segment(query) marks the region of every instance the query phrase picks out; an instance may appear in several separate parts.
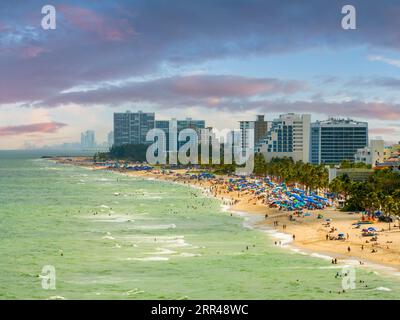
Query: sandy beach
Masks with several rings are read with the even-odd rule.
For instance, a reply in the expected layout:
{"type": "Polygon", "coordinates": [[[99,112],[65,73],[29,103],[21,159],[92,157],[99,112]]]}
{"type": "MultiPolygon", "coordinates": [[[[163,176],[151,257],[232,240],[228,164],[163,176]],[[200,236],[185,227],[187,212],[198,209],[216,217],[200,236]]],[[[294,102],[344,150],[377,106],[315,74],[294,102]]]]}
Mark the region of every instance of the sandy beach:
{"type": "MultiPolygon", "coordinates": [[[[290,245],[309,253],[316,253],[336,258],[338,262],[345,260],[354,260],[361,264],[371,263],[391,267],[400,270],[400,230],[398,222],[390,224],[390,231],[388,223],[376,222],[372,225],[378,232],[378,241],[374,242],[370,238],[361,236],[361,228],[356,228],[352,224],[362,219],[361,213],[343,212],[331,207],[320,210],[307,210],[300,216],[295,215],[294,219],[288,219],[294,212],[284,211],[268,207],[253,194],[249,191],[239,192],[227,190],[228,176],[223,176],[212,179],[202,180],[192,179],[184,175],[187,170],[176,170],[163,172],[159,170],[143,171],[133,171],[121,169],[112,169],[92,164],[83,163],[81,157],[73,160],[57,159],[56,162],[87,166],[94,170],[113,170],[130,176],[157,179],[190,185],[202,188],[206,194],[218,198],[233,211],[261,215],[259,227],[267,227],[289,235],[293,240],[290,245]],[[345,235],[344,240],[330,240],[340,233],[345,235]],[[326,219],[330,219],[329,224],[326,219]]],[[[276,246],[281,245],[277,239],[276,246]]]]}

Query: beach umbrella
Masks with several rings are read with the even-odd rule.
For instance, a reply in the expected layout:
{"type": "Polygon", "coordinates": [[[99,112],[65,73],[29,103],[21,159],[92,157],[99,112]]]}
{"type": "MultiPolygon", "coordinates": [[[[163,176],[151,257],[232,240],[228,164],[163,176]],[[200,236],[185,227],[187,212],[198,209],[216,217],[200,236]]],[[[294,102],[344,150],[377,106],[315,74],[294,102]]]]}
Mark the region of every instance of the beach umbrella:
{"type": "Polygon", "coordinates": [[[296,199],[300,201],[302,201],[302,199],[299,195],[295,194],[292,194],[292,196],[296,199]]]}

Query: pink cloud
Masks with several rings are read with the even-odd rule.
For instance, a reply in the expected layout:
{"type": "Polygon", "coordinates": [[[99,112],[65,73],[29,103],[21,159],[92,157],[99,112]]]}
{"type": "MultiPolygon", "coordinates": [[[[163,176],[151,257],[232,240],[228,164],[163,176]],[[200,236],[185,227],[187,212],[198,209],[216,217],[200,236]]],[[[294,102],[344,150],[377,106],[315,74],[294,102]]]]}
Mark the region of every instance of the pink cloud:
{"type": "Polygon", "coordinates": [[[63,5],[59,9],[63,14],[66,20],[73,26],[90,33],[94,33],[106,40],[115,41],[122,41],[135,33],[132,27],[128,25],[127,21],[123,19],[117,19],[109,18],[89,9],[77,6],[63,5]]]}
{"type": "Polygon", "coordinates": [[[66,126],[66,124],[57,122],[47,122],[45,123],[40,123],[24,125],[14,126],[10,126],[0,127],[0,136],[11,136],[24,134],[41,133],[54,133],[58,131],[58,129],[59,129],[66,126]]]}
{"type": "Polygon", "coordinates": [[[171,91],[180,94],[190,96],[213,97],[247,97],[257,95],[271,94],[279,92],[282,93],[293,93],[305,87],[303,83],[292,81],[282,81],[277,79],[259,78],[250,78],[241,76],[223,75],[216,76],[214,75],[205,76],[207,75],[179,77],[171,79],[170,83],[169,83],[171,91]]]}
{"type": "Polygon", "coordinates": [[[30,46],[22,49],[22,56],[25,58],[35,58],[37,57],[44,52],[46,52],[46,49],[42,47],[36,46],[30,46]]]}
{"type": "Polygon", "coordinates": [[[7,29],[7,27],[4,23],[0,22],[0,32],[6,31],[7,29]]]}

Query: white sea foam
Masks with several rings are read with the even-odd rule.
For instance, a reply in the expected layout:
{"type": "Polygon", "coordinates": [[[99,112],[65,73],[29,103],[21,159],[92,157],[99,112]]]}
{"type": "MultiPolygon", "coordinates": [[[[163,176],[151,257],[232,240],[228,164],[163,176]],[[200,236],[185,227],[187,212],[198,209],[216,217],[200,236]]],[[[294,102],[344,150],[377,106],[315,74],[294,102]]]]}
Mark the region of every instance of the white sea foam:
{"type": "Polygon", "coordinates": [[[311,253],[310,256],[313,257],[322,259],[327,260],[332,260],[332,256],[331,258],[330,256],[317,253],[311,253]]]}
{"type": "Polygon", "coordinates": [[[298,248],[290,247],[290,249],[291,251],[301,255],[307,255],[309,254],[303,251],[298,248]]]}
{"type": "Polygon", "coordinates": [[[52,296],[48,298],[46,299],[48,300],[66,300],[66,298],[62,296],[52,296]]]}
{"type": "Polygon", "coordinates": [[[102,239],[115,240],[115,238],[109,235],[102,237],[102,239]]]}
{"type": "Polygon", "coordinates": [[[228,205],[223,205],[222,203],[221,207],[221,211],[224,212],[228,212],[230,208],[230,206],[228,205]]]}
{"type": "Polygon", "coordinates": [[[181,257],[196,257],[201,256],[201,254],[189,253],[183,252],[178,255],[181,257]]]}
{"type": "Polygon", "coordinates": [[[168,236],[154,236],[136,235],[129,235],[125,236],[120,237],[127,240],[132,240],[143,243],[160,242],[173,242],[177,240],[184,239],[184,235],[168,236]]]}
{"type": "Polygon", "coordinates": [[[146,254],[153,255],[171,255],[176,253],[177,252],[166,248],[156,248],[157,251],[156,252],[148,253],[146,254]]]}
{"type": "Polygon", "coordinates": [[[375,290],[380,291],[388,291],[386,292],[393,291],[391,289],[384,287],[378,287],[376,288],[375,289],[375,290]]]}
{"type": "Polygon", "coordinates": [[[157,225],[147,225],[135,226],[134,229],[143,230],[159,230],[168,229],[172,229],[176,228],[176,225],[174,224],[168,224],[162,225],[164,224],[161,224],[157,225]]]}
{"type": "Polygon", "coordinates": [[[126,260],[130,261],[134,260],[139,261],[167,261],[170,259],[166,257],[154,256],[153,257],[139,258],[127,258],[126,260]]]}
{"type": "Polygon", "coordinates": [[[168,247],[178,248],[179,247],[191,247],[191,245],[187,243],[184,239],[179,239],[172,241],[168,241],[166,242],[168,247]]]}
{"type": "Polygon", "coordinates": [[[141,293],[145,293],[144,292],[143,290],[140,290],[137,288],[130,290],[124,293],[124,295],[129,295],[127,296],[139,294],[141,293]]]}
{"type": "Polygon", "coordinates": [[[134,222],[135,220],[130,219],[123,217],[114,217],[116,218],[102,219],[96,219],[93,221],[99,222],[116,223],[117,223],[134,222]]]}

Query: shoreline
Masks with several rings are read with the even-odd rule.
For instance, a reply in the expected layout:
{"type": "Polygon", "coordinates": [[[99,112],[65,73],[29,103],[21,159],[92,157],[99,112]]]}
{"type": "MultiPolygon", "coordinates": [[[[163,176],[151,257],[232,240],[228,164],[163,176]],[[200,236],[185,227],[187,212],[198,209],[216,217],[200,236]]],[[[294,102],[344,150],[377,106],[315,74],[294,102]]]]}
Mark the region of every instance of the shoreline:
{"type": "MultiPolygon", "coordinates": [[[[345,265],[350,265],[369,268],[375,272],[380,271],[396,276],[400,276],[400,252],[398,247],[394,250],[393,241],[391,241],[392,248],[385,250],[393,252],[385,252],[384,247],[372,246],[379,249],[376,255],[372,253],[368,254],[369,244],[361,244],[363,239],[350,239],[343,242],[335,240],[326,240],[320,239],[326,231],[316,224],[323,222],[310,218],[305,222],[304,216],[301,221],[290,224],[288,220],[288,212],[281,212],[276,209],[266,207],[259,204],[250,196],[235,196],[233,191],[222,193],[221,185],[207,180],[191,180],[175,174],[180,174],[186,170],[175,170],[174,174],[163,174],[159,172],[139,171],[130,171],[118,169],[100,167],[93,164],[83,164],[76,161],[65,161],[61,158],[52,158],[57,163],[68,164],[86,167],[92,170],[104,170],[125,175],[125,176],[176,183],[200,189],[205,196],[214,198],[220,201],[222,209],[229,212],[233,215],[243,218],[243,226],[247,227],[266,233],[277,246],[287,249],[295,253],[327,260],[337,259],[338,265],[332,264],[332,268],[341,268],[345,265]],[[357,245],[365,247],[361,250],[354,249],[357,245]],[[351,246],[354,250],[346,252],[347,246],[351,246]],[[246,220],[255,220],[246,226],[246,220]],[[211,187],[216,188],[214,195],[211,187]],[[278,225],[274,227],[274,221],[277,221],[278,225]],[[268,218],[263,217],[268,213],[268,218]],[[295,233],[295,239],[291,238],[295,233]]],[[[357,219],[360,215],[345,213],[329,208],[330,209],[309,211],[314,216],[323,212],[324,216],[334,216],[333,221],[341,220],[335,223],[342,231],[346,225],[351,228],[351,222],[357,219]]],[[[399,228],[393,228],[393,234],[400,239],[400,232],[399,228]]],[[[378,223],[386,226],[386,223],[378,223]]],[[[353,237],[354,231],[350,236],[353,237]]]]}

